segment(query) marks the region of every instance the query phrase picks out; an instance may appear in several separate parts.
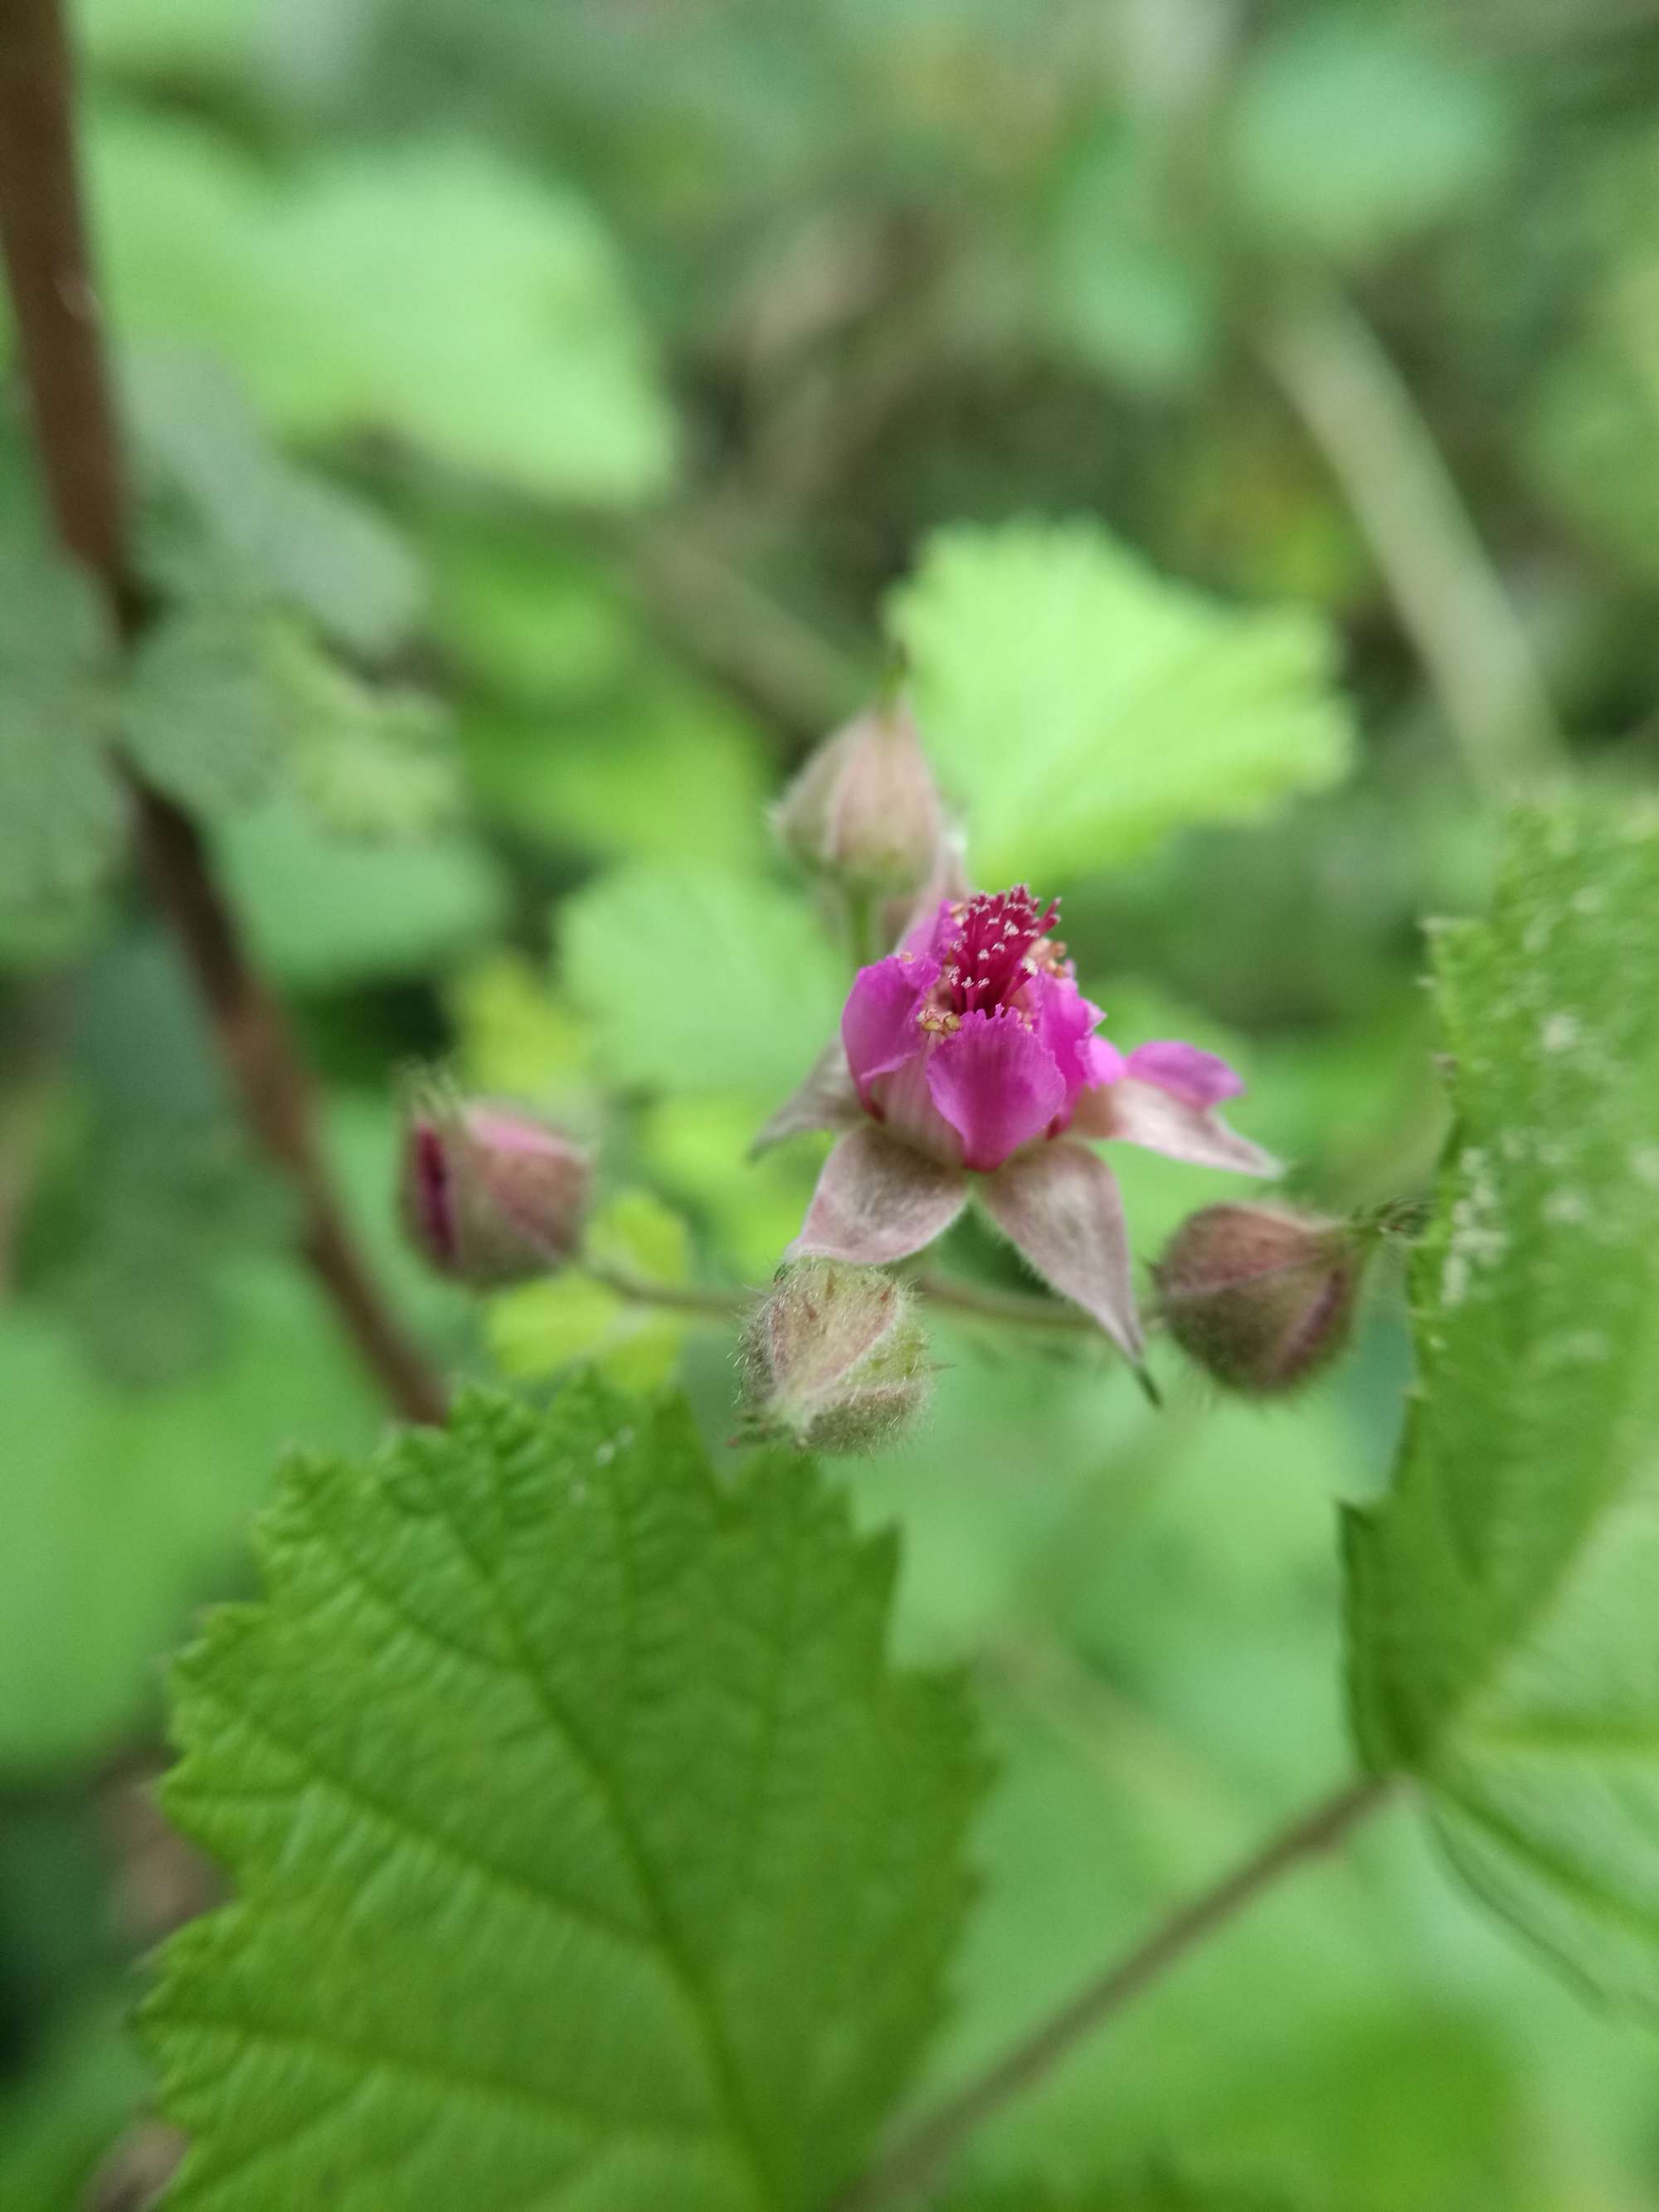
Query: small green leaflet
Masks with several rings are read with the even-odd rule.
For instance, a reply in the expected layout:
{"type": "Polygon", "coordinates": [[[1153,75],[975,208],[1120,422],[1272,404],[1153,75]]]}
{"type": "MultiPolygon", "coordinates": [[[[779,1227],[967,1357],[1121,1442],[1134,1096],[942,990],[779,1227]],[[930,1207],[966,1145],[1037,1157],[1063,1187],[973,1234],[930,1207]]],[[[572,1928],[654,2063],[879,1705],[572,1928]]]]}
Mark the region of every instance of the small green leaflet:
{"type": "Polygon", "coordinates": [[[941,2013],[943,1975],[969,1893],[961,1844],[981,1772],[961,1684],[892,1669],[884,1652],[895,1557],[890,1541],[854,1537],[845,1503],[799,1461],[763,1456],[731,1487],[716,1482],[682,1406],[626,1400],[584,1380],[542,1414],[483,1394],[462,1400],[448,1431],[405,1433],[367,1467],[314,1456],[289,1462],[261,1534],[264,1601],[220,1611],[178,1670],[175,1713],[184,1757],[167,1789],[173,1815],[231,1866],[238,1899],[173,1939],[144,2017],[167,2112],[195,2141],[167,2203],[176,2212],[281,2212],[325,2202],[346,2212],[559,2203],[580,2212],[747,2212],[825,2205],[855,2169],[941,2013]]]}
{"type": "Polygon", "coordinates": [[[1523,813],[1512,828],[1492,921],[1443,929],[1435,960],[1453,1073],[1455,1125],[1432,1226],[1414,1265],[1419,1389],[1394,1492],[1373,1511],[1350,1514],[1347,1545],[1355,1718],[1364,1754],[1379,1771],[1399,1765],[1419,1777],[1448,1853],[1479,1893],[1601,1993],[1659,2003],[1659,808],[1632,799],[1565,803],[1523,813]]]}
{"type": "Polygon", "coordinates": [[[921,726],[943,783],[972,813],[975,876],[991,884],[1025,878],[1042,883],[1122,862],[1188,825],[1253,817],[1297,792],[1333,783],[1346,771],[1352,747],[1351,718],[1334,687],[1335,640],[1320,618],[1297,609],[1233,610],[1158,575],[1096,525],[1084,521],[947,528],[931,539],[917,574],[894,595],[889,619],[909,658],[921,726]]]}
{"type": "Polygon", "coordinates": [[[124,796],[106,755],[107,645],[92,586],[51,546],[27,480],[28,465],[17,441],[0,439],[0,910],[32,911],[69,905],[105,880],[121,851],[127,818],[124,796]]]}

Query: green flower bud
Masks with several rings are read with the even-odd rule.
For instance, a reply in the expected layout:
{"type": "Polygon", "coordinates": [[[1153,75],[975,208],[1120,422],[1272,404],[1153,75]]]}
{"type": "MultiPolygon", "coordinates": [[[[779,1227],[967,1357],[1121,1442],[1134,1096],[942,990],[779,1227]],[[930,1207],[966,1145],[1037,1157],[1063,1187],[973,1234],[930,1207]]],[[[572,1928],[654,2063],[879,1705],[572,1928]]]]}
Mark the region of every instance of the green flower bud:
{"type": "Polygon", "coordinates": [[[872,708],[819,744],[774,811],[774,825],[785,848],[803,867],[867,893],[912,893],[926,883],[935,866],[945,828],[943,805],[912,715],[902,700],[872,708]]]}
{"type": "Polygon", "coordinates": [[[890,1445],[908,1429],[924,1408],[933,1388],[926,1336],[908,1285],[881,1269],[811,1258],[781,1268],[769,1295],[745,1327],[739,1346],[743,1403],[750,1434],[825,1455],[866,1454],[890,1445]]]}
{"type": "Polygon", "coordinates": [[[1344,1347],[1350,1333],[1370,1242],[1346,1224],[1274,1206],[1228,1203],[1201,1209],[1181,1225],[1153,1271],[1163,1319],[1180,1347],[1223,1389],[1263,1397],[1292,1391],[1325,1368],[1344,1347]]]}

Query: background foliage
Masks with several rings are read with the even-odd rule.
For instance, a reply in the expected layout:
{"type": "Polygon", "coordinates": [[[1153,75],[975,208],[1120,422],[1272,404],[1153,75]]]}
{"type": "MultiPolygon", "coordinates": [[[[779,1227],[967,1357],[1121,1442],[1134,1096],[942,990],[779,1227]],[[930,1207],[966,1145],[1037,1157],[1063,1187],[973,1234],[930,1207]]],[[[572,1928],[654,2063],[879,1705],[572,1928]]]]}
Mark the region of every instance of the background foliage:
{"type": "MultiPolygon", "coordinates": [[[[837,957],[769,854],[762,811],[805,745],[861,700],[897,642],[944,781],[973,810],[975,867],[1066,898],[1065,932],[1124,1036],[1181,1033],[1226,1051],[1247,1073],[1249,1133],[1294,1162],[1297,1186],[1334,1208],[1426,1188],[1449,1121],[1431,1056],[1419,920],[1486,913],[1498,872],[1496,784],[1540,751],[1569,755],[1606,810],[1573,832],[1592,860],[1538,845],[1510,856],[1493,920],[1438,939],[1458,1142],[1419,1263],[1420,1347],[1430,1375],[1477,1373],[1477,1440],[1420,1416],[1380,1517],[1352,1525],[1358,1619],[1382,1624],[1421,1602],[1425,1547],[1449,1485],[1462,1541],[1505,1564],[1477,1650],[1413,1627],[1410,1668],[1379,1627],[1358,1645],[1357,1702],[1367,1752],[1425,1777],[1445,1840],[1544,1948],[1651,2002],[1653,1677],[1597,1629],[1641,1608],[1644,1398],[1614,1417],[1601,1377],[1650,1370],[1652,927],[1638,848],[1604,823],[1646,820],[1659,684],[1659,22],[1640,0],[833,0],[662,9],[577,0],[82,0],[87,142],[147,572],[172,613],[118,678],[77,583],[46,550],[15,393],[0,421],[0,2203],[58,2212],[83,2188],[142,2093],[121,2025],[134,1954],[185,1907],[143,1816],[161,1726],[161,1659],[207,1597],[251,1588],[251,1511],[280,1447],[361,1455],[382,1425],[290,1255],[288,1206],[250,1155],[195,1012],[125,860],[113,728],[210,828],[216,854],[328,1084],[329,1140],[401,1300],[463,1373],[540,1389],[593,1357],[611,1383],[684,1382],[718,1465],[729,1432],[729,1345],[570,1278],[477,1307],[422,1280],[395,1237],[392,1070],[451,1052],[465,1075],[606,1142],[604,1237],[619,1258],[665,1279],[759,1280],[799,1222],[811,1147],[741,1164],[834,1018],[837,957]],[[1468,1347],[1492,1237],[1523,1218],[1540,1238],[1510,1329],[1541,1332],[1560,1357],[1515,1372],[1468,1347]],[[1467,665],[1522,649],[1549,714],[1501,682],[1449,691],[1408,579],[1466,613],[1467,665]],[[1577,1548],[1564,1603],[1546,1619],[1538,1560],[1565,1528],[1577,1548]],[[1509,1447],[1510,1424],[1556,1424],[1562,1449],[1542,1464],[1509,1447]]],[[[1166,1358],[1158,1417],[1096,1358],[939,1323],[948,1374],[922,1442],[809,1493],[863,1529],[898,1522],[896,1666],[970,1664],[1001,1774],[976,1832],[981,1892],[930,2067],[938,2084],[1346,1770],[1338,1510],[1375,1501],[1398,1444],[1408,1335],[1396,1282],[1374,1297],[1358,1357],[1291,1411],[1211,1405],[1166,1358]]],[[[1613,2212],[1659,2202],[1651,2045],[1581,2003],[1451,1882],[1413,1820],[1395,1812],[1171,1980],[985,2136],[965,2205],[1002,2212],[1613,2212]]],[[[1150,1250],[1222,1181],[1137,1155],[1122,1164],[1138,1243],[1150,1250]]],[[[1012,1263],[964,1231],[960,1260],[994,1280],[1012,1263]]]]}

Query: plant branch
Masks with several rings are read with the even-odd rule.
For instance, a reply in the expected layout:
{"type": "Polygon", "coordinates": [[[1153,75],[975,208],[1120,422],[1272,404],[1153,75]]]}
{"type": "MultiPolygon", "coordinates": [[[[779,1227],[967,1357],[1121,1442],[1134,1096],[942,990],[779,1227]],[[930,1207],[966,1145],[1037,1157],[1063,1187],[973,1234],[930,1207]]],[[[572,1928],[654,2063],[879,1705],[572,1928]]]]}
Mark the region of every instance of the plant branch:
{"type": "MultiPolygon", "coordinates": [[[[1080,1309],[1042,1294],[1008,1291],[925,1271],[909,1279],[928,1304],[1019,1328],[1100,1335],[1098,1324],[1080,1309]]],[[[581,1272],[629,1303],[698,1314],[725,1322],[742,1318],[765,1293],[758,1289],[660,1282],[601,1260],[583,1257],[581,1272]]]]}
{"type": "Polygon", "coordinates": [[[639,1275],[624,1267],[585,1255],[580,1262],[581,1272],[629,1304],[699,1315],[723,1322],[740,1320],[763,1293],[739,1287],[662,1282],[639,1275]]]}
{"type": "Polygon", "coordinates": [[[1500,799],[1561,771],[1563,744],[1530,643],[1430,430],[1397,368],[1361,314],[1334,288],[1307,292],[1282,306],[1256,333],[1259,354],[1331,469],[1370,544],[1404,629],[1415,648],[1474,782],[1500,799]]]}
{"type": "MultiPolygon", "coordinates": [[[[145,600],[126,557],[126,498],[120,450],[81,204],[75,149],[72,66],[60,0],[9,0],[0,24],[0,235],[43,475],[60,540],[99,584],[118,637],[130,643],[145,622],[145,600]]],[[[167,798],[131,775],[137,840],[161,907],[194,978],[245,1115],[259,1141],[296,1190],[301,1207],[301,1249],[343,1328],[397,1411],[418,1422],[442,1419],[447,1393],[390,1310],[351,1232],[321,1149],[310,1076],[279,1006],[251,962],[234,915],[216,884],[204,842],[192,821],[167,798]]]]}
{"type": "Polygon", "coordinates": [[[838,2200],[833,2212],[872,2212],[904,2202],[928,2184],[975,2131],[1011,2100],[1038,2084],[1087,2038],[1286,1875],[1341,1843],[1352,1830],[1383,1802],[1395,1784],[1393,1778],[1368,1778],[1344,1789],[1291,1824],[1212,1888],[1175,1913],[1141,1945],[1086,1983],[1070,1999],[898,2138],[870,2173],[838,2200]]]}
{"type": "Polygon", "coordinates": [[[1078,1333],[1103,1336],[1098,1323],[1082,1309],[1040,1292],[1031,1293],[999,1288],[924,1269],[913,1278],[915,1285],[931,1304],[951,1309],[964,1315],[1024,1328],[1078,1333]]]}

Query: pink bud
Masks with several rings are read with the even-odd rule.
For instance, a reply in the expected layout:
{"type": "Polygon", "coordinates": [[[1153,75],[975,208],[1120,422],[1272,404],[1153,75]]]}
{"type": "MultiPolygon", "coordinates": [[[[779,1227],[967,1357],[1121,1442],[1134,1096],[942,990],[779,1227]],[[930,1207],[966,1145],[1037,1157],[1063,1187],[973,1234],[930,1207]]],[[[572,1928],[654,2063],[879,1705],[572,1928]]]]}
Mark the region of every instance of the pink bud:
{"type": "Polygon", "coordinates": [[[479,1287],[496,1286],[547,1274],[556,1269],[580,1248],[592,1171],[587,1153],[556,1129],[510,1109],[471,1103],[418,1108],[410,1114],[404,1133],[401,1193],[404,1223],[417,1248],[438,1272],[479,1287]]]}
{"type": "Polygon", "coordinates": [[[774,811],[774,825],[787,850],[804,866],[865,890],[914,891],[927,881],[935,866],[945,829],[942,803],[911,713],[901,700],[867,709],[817,746],[774,811]]]}
{"type": "Polygon", "coordinates": [[[1223,1388],[1251,1396],[1290,1392],[1318,1373],[1341,1351],[1349,1336],[1369,1241],[1346,1224],[1266,1205],[1219,1204],[1199,1211],[1181,1225],[1153,1272],[1165,1323],[1183,1351],[1223,1388]]]}
{"type": "Polygon", "coordinates": [[[908,1286],[879,1269],[811,1258],[781,1268],[770,1294],[746,1326],[739,1346],[744,1403],[751,1432],[826,1455],[867,1453],[894,1443],[922,1411],[932,1389],[926,1337],[908,1286]]]}

